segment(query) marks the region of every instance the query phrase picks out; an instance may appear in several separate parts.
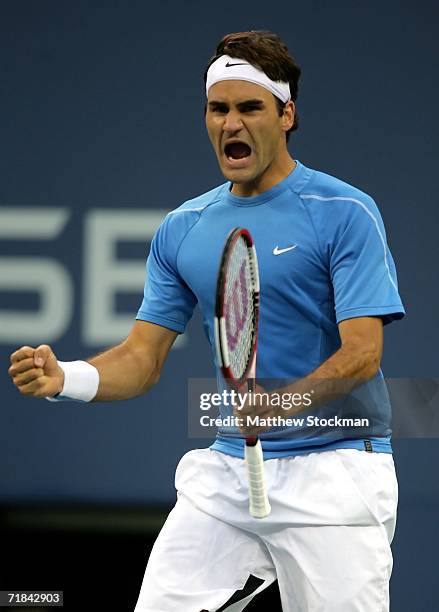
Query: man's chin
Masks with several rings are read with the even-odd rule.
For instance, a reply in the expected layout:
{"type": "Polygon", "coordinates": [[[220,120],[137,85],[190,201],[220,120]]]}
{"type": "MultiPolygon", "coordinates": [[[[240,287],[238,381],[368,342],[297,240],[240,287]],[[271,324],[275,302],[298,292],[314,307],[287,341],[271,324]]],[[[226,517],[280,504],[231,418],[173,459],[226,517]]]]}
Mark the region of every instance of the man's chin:
{"type": "Polygon", "coordinates": [[[221,169],[223,174],[226,179],[227,180],[235,184],[242,184],[252,182],[254,173],[249,170],[249,168],[235,169],[225,168],[222,164],[221,169]]]}

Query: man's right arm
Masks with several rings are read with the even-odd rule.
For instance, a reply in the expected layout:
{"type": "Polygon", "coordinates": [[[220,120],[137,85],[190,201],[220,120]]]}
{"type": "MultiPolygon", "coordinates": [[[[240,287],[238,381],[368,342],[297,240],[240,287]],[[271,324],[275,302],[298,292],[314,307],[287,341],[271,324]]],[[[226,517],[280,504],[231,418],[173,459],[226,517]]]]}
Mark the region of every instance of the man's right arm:
{"type": "MultiPolygon", "coordinates": [[[[106,401],[127,399],[143,394],[158,381],[163,364],[178,334],[170,329],[144,321],[136,321],[128,337],[120,344],[94,357],[87,359],[87,362],[96,368],[99,374],[99,386],[93,401],[106,401]]],[[[64,371],[58,364],[56,356],[48,345],[42,345],[36,348],[25,346],[20,348],[11,355],[11,365],[9,373],[18,390],[24,395],[35,397],[53,397],[62,391],[64,384],[64,371]]]]}

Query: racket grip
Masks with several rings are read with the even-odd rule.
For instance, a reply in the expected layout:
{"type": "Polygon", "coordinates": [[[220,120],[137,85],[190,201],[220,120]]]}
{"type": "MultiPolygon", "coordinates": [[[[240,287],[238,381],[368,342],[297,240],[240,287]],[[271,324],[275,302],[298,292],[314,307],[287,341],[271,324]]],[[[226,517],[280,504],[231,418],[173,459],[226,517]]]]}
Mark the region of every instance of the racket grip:
{"type": "Polygon", "coordinates": [[[249,510],[251,515],[255,518],[263,518],[269,515],[271,508],[268,498],[265,480],[265,476],[262,447],[259,438],[255,444],[245,444],[245,457],[247,469],[249,494],[249,510]]]}

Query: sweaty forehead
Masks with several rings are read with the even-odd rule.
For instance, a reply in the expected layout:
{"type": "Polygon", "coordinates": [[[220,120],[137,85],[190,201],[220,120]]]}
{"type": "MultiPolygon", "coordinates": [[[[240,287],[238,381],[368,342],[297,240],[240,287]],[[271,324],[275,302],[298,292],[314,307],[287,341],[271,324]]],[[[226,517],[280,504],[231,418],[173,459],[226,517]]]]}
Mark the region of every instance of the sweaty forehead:
{"type": "Polygon", "coordinates": [[[209,89],[208,96],[208,102],[217,101],[232,103],[236,104],[249,99],[261,99],[267,102],[274,99],[272,93],[260,85],[248,81],[240,80],[224,80],[216,83],[209,89]]]}

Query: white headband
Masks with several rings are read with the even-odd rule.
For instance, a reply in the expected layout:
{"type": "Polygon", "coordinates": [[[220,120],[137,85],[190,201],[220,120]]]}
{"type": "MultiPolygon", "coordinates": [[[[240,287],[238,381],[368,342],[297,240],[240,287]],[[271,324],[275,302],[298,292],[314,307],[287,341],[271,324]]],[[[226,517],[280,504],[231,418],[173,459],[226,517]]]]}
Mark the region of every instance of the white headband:
{"type": "Polygon", "coordinates": [[[259,85],[268,90],[280,99],[284,103],[288,102],[291,98],[289,83],[281,81],[273,81],[262,71],[252,65],[245,60],[237,58],[233,58],[227,55],[222,55],[208,68],[206,83],[206,97],[210,88],[217,82],[227,80],[242,80],[251,82],[259,85]]]}

